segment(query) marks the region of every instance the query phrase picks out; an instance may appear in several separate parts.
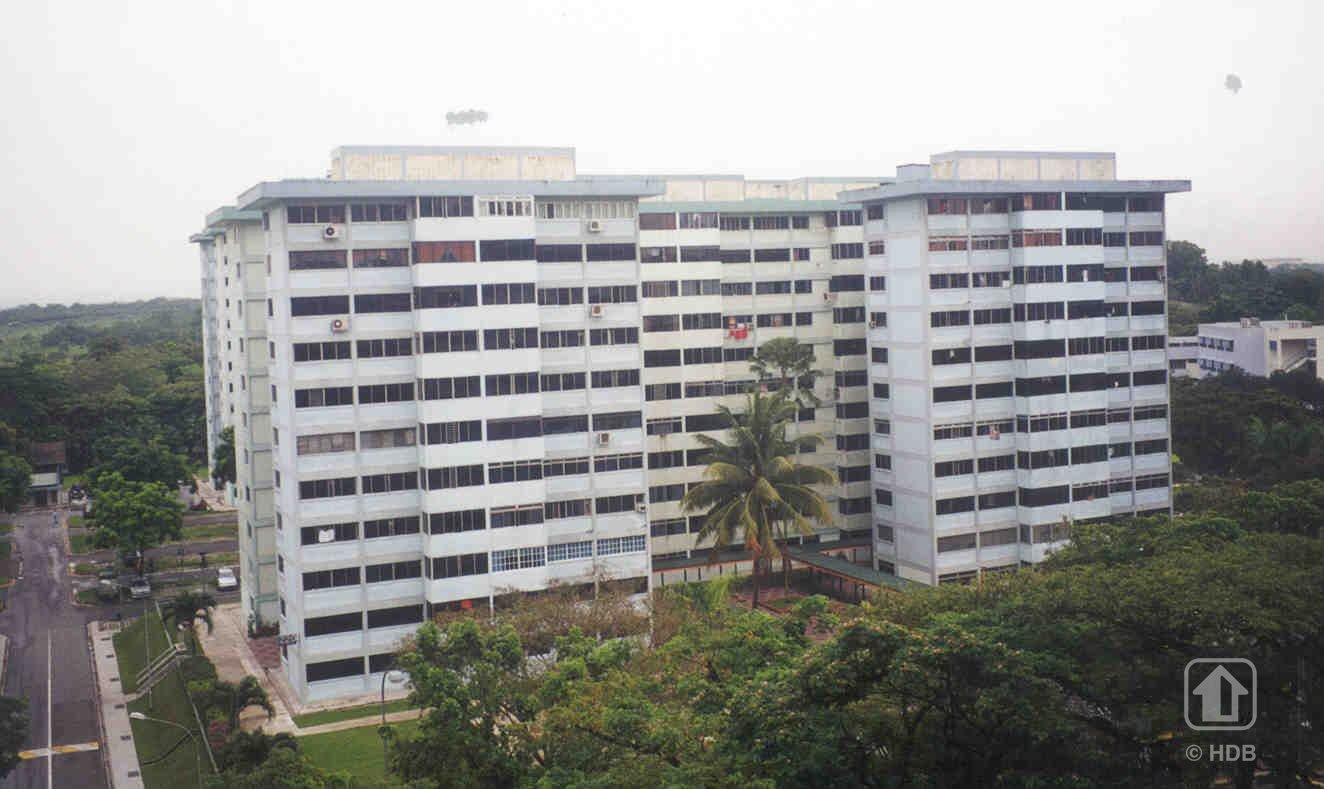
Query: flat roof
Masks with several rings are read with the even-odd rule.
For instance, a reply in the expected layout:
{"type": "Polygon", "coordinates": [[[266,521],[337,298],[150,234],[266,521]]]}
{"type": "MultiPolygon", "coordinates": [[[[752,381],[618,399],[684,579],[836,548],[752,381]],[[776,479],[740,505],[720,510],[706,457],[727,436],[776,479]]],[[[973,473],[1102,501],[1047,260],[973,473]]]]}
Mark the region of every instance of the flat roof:
{"type": "Polygon", "coordinates": [[[962,195],[985,194],[999,195],[1017,193],[1076,191],[1120,194],[1160,192],[1167,193],[1187,192],[1191,190],[1191,180],[991,180],[923,179],[883,185],[872,189],[842,191],[838,197],[843,201],[863,203],[926,195],[962,195]]]}
{"type": "Polygon", "coordinates": [[[1115,152],[1046,151],[1036,150],[1032,151],[1024,150],[1019,151],[1007,150],[953,150],[930,155],[931,160],[940,160],[952,158],[985,158],[989,157],[1034,159],[1049,158],[1068,158],[1091,159],[1105,158],[1115,160],[1116,156],[1115,152]]]}
{"type": "Polygon", "coordinates": [[[846,208],[859,208],[859,204],[848,204],[833,200],[811,200],[761,198],[752,200],[734,201],[655,201],[639,202],[639,213],[697,212],[744,213],[771,213],[831,211],[846,208]]]}
{"type": "Polygon", "coordinates": [[[296,200],[321,200],[458,195],[502,195],[521,194],[552,197],[582,197],[659,196],[665,192],[665,183],[661,180],[637,178],[596,178],[561,181],[539,180],[500,181],[468,180],[372,180],[294,179],[259,183],[241,194],[235,202],[240,209],[259,209],[274,203],[296,200]]]}

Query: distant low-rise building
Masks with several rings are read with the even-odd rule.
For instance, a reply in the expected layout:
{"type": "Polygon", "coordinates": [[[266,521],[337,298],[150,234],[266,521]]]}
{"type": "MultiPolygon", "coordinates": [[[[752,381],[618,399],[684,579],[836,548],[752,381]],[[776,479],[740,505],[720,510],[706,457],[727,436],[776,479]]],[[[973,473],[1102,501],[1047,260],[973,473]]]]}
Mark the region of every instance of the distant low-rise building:
{"type": "Polygon", "coordinates": [[[65,441],[57,442],[41,442],[33,444],[28,458],[33,470],[30,480],[29,493],[34,506],[53,506],[61,502],[62,476],[66,469],[67,453],[65,441]]]}
{"type": "Polygon", "coordinates": [[[1181,337],[1169,337],[1168,344],[1168,357],[1170,378],[1186,378],[1199,377],[1198,369],[1199,355],[1199,338],[1195,336],[1185,336],[1181,337]]]}
{"type": "MultiPolygon", "coordinates": [[[[1324,325],[1314,325],[1306,321],[1278,320],[1260,320],[1256,318],[1243,318],[1235,322],[1201,323],[1195,343],[1198,353],[1196,374],[1199,378],[1237,368],[1250,375],[1267,377],[1278,371],[1290,372],[1316,360],[1319,341],[1324,335],[1324,325]]],[[[1170,342],[1170,360],[1175,358],[1172,354],[1173,347],[1170,342]]],[[[1316,376],[1320,372],[1316,364],[1316,376]]]]}

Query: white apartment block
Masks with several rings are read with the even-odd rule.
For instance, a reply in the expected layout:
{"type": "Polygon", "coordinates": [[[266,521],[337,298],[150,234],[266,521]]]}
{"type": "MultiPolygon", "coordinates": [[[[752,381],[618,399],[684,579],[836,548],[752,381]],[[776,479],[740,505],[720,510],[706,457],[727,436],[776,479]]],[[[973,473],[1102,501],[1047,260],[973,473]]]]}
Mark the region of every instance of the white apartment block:
{"type": "MultiPolygon", "coordinates": [[[[816,351],[822,406],[802,411],[796,429],[826,439],[803,459],[836,468],[843,485],[827,493],[838,517],[809,541],[872,547],[876,568],[930,584],[1037,560],[1066,536],[1061,521],[1168,508],[1166,308],[1163,278],[1163,196],[1188,182],[1116,181],[1110,154],[947,154],[888,179],[864,177],[757,181],[734,176],[577,176],[572,149],[356,147],[336,150],[327,179],[263,182],[208,218],[202,249],[210,434],[236,427],[244,605],[255,623],[278,623],[287,644],[281,657],[291,686],[307,701],[372,691],[397,642],[434,610],[494,605],[556,584],[629,588],[711,575],[709,546],[695,544],[698,522],[678,502],[704,468],[696,433],[718,433],[717,404],[737,405],[752,381],[748,358],[767,339],[793,335],[816,351]]],[[[749,567],[737,552],[715,569],[749,567]]]]}
{"type": "MultiPolygon", "coordinates": [[[[1194,344],[1196,352],[1194,377],[1205,377],[1236,368],[1250,375],[1267,377],[1276,372],[1290,372],[1315,361],[1320,340],[1324,338],[1324,326],[1314,326],[1309,321],[1291,320],[1260,320],[1256,318],[1242,318],[1237,322],[1199,323],[1197,338],[1182,338],[1194,344]]],[[[1324,379],[1316,365],[1316,376],[1324,379]]]]}
{"type": "Polygon", "coordinates": [[[955,152],[933,156],[929,165],[903,165],[894,183],[843,194],[864,206],[871,368],[876,540],[875,561],[912,580],[938,584],[1037,561],[1068,537],[1069,522],[1170,509],[1164,213],[1164,194],[1189,190],[1189,181],[1118,181],[1112,154],[1067,153],[955,152]]]}

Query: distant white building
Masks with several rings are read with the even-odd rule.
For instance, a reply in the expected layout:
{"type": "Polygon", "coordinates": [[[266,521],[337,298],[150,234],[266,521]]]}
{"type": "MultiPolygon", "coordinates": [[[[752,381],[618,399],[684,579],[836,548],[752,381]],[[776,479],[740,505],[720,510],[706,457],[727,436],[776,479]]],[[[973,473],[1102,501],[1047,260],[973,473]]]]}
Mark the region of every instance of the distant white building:
{"type": "MultiPolygon", "coordinates": [[[[1275,372],[1291,372],[1316,359],[1318,343],[1324,335],[1324,326],[1314,326],[1309,321],[1270,320],[1262,321],[1255,318],[1243,318],[1238,321],[1200,324],[1196,341],[1198,350],[1197,377],[1203,377],[1236,368],[1252,375],[1266,377],[1275,372]]],[[[1320,375],[1317,365],[1316,375],[1320,375]]]]}
{"type": "Polygon", "coordinates": [[[1184,378],[1199,377],[1199,338],[1195,336],[1168,337],[1168,357],[1170,377],[1175,378],[1184,378]]]}

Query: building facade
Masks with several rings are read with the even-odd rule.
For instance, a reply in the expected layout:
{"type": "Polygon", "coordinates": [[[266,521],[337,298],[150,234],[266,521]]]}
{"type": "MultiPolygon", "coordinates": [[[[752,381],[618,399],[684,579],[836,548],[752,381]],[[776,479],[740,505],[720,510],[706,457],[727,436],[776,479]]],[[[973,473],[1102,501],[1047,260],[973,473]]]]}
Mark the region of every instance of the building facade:
{"type": "MultiPolygon", "coordinates": [[[[1291,320],[1260,320],[1256,318],[1242,318],[1237,322],[1199,323],[1197,338],[1183,338],[1194,342],[1197,349],[1196,377],[1204,377],[1235,369],[1251,375],[1267,377],[1276,372],[1291,372],[1316,361],[1319,342],[1324,336],[1324,326],[1313,326],[1309,321],[1291,320]]],[[[1316,364],[1316,375],[1321,377],[1319,369],[1316,364]]]]}
{"type": "Polygon", "coordinates": [[[875,561],[903,578],[929,583],[957,581],[1039,560],[1068,537],[1071,522],[1136,512],[1170,511],[1170,483],[1164,223],[1164,194],[1189,190],[1189,181],[1117,181],[1112,154],[956,152],[932,157],[930,164],[902,166],[894,183],[844,194],[864,206],[874,467],[875,561]]]}
{"type": "Polygon", "coordinates": [[[679,500],[704,470],[697,433],[720,433],[719,404],[737,406],[754,382],[748,360],[768,339],[791,336],[814,347],[820,406],[801,410],[795,430],[825,439],[802,459],[836,469],[842,486],[828,492],[837,520],[805,541],[870,546],[876,566],[907,579],[939,584],[1038,559],[1067,536],[1061,521],[1168,508],[1166,312],[1163,279],[1163,195],[1188,183],[1115,181],[1110,155],[943,155],[925,167],[900,167],[897,180],[871,177],[756,181],[734,176],[581,176],[570,149],[338,148],[326,179],[261,183],[212,216],[201,234],[209,441],[230,425],[236,433],[244,603],[253,623],[280,626],[286,678],[306,702],[374,690],[397,642],[435,610],[493,606],[554,585],[627,589],[748,569],[748,558],[734,553],[715,564],[679,500]]]}

